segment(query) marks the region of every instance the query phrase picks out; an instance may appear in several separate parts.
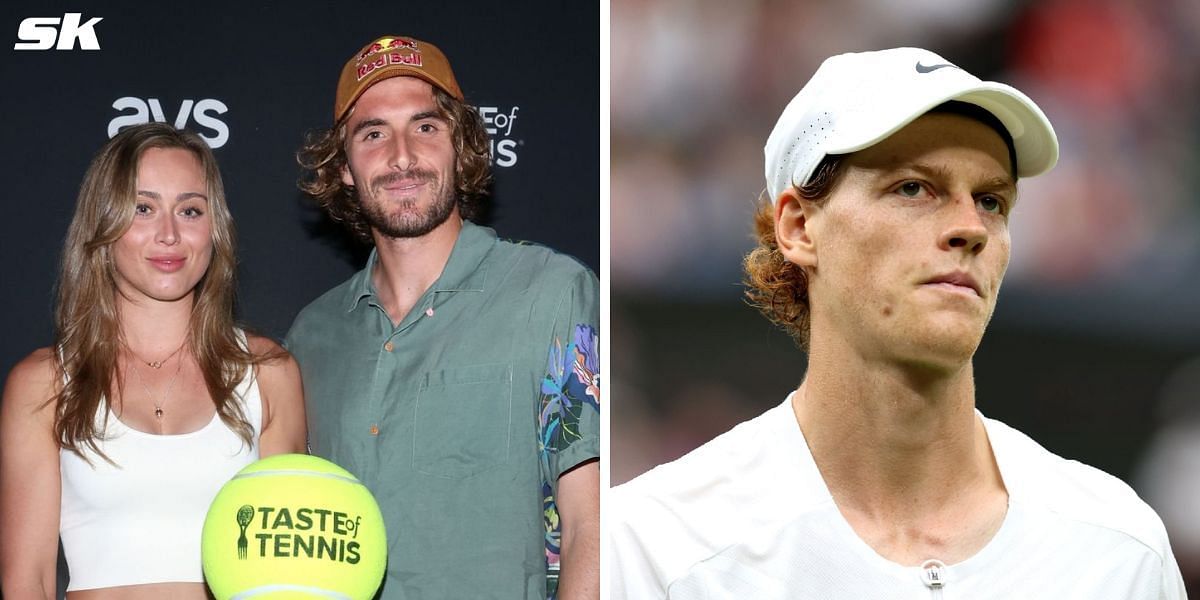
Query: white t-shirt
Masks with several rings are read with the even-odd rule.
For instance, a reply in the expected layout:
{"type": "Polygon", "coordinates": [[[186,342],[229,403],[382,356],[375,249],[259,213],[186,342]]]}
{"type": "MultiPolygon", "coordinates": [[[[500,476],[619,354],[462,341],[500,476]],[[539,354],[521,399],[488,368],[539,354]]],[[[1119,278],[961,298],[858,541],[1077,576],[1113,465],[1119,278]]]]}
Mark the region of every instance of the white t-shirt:
{"type": "Polygon", "coordinates": [[[787,400],[762,415],[736,427],[676,461],[661,466],[613,490],[606,501],[605,516],[610,537],[608,583],[612,600],[667,598],[674,600],[711,599],[937,599],[1171,600],[1187,598],[1161,519],[1125,483],[1096,469],[1054,455],[1023,434],[995,420],[983,419],[1009,498],[1008,512],[998,532],[979,553],[959,563],[940,567],[903,566],[883,558],[859,538],[835,506],[787,400]]]}

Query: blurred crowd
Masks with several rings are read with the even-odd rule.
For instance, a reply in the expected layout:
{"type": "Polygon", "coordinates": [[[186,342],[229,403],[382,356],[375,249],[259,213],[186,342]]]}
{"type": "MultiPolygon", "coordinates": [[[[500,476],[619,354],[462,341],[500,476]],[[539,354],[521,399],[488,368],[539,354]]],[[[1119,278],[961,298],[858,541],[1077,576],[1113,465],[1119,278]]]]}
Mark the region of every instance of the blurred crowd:
{"type": "MultiPolygon", "coordinates": [[[[740,305],[740,259],[752,246],[750,218],[764,185],[762,145],[782,109],[828,55],[897,46],[925,46],[980,77],[1010,83],[1031,96],[1051,118],[1061,143],[1061,160],[1051,174],[1021,183],[1020,202],[1012,216],[1013,256],[1001,301],[1024,307],[995,327],[1052,327],[1070,322],[1081,331],[1124,331],[1134,345],[1168,344],[1178,355],[1199,354],[1200,304],[1200,50],[1200,3],[1193,0],[910,0],[755,0],[613,0],[611,6],[611,199],[612,371],[611,472],[614,485],[688,450],[780,400],[803,374],[802,355],[751,314],[738,331],[718,324],[749,311],[740,305]],[[799,357],[795,373],[753,375],[754,352],[789,353],[799,357]],[[703,333],[686,339],[720,336],[711,347],[669,343],[671,326],[703,333]],[[738,378],[715,380],[706,364],[737,362],[738,378]],[[761,398],[753,382],[782,382],[761,398]],[[739,337],[768,341],[733,350],[739,337]],[[1061,297],[1087,298],[1076,303],[1047,301],[1061,297]]],[[[1134,399],[1160,428],[1148,438],[1131,472],[1121,473],[1164,516],[1185,575],[1194,583],[1200,573],[1200,397],[1199,359],[1165,366],[1163,380],[1134,399]]]]}
{"type": "Polygon", "coordinates": [[[781,109],[827,55],[902,45],[918,45],[937,51],[971,72],[1015,85],[1035,99],[1054,123],[1062,146],[1062,159],[1053,173],[1023,185],[1021,208],[1013,215],[1014,256],[1007,283],[1018,285],[1072,286],[1104,281],[1150,286],[1171,286],[1200,261],[1200,206],[1195,193],[1200,163],[1200,68],[1200,4],[1187,0],[1052,0],[1025,4],[994,0],[721,2],[717,0],[615,0],[611,15],[612,263],[614,286],[626,291],[655,294],[706,294],[738,278],[736,255],[750,246],[745,223],[763,183],[761,147],[781,109]]]}

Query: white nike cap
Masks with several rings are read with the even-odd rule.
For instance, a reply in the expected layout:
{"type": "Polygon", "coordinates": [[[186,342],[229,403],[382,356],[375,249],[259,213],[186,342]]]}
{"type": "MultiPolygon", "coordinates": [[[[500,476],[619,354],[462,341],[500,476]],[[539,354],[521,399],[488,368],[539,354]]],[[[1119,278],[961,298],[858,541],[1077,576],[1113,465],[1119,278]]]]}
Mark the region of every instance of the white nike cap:
{"type": "Polygon", "coordinates": [[[789,187],[807,184],[817,166],[826,155],[851,153],[874,145],[940,104],[954,100],[976,105],[994,115],[1012,136],[1018,177],[1031,177],[1046,172],[1057,163],[1059,149],[1055,132],[1041,109],[1022,92],[999,82],[983,81],[926,49],[898,48],[879,51],[841,54],[826,59],[809,81],[785,108],[764,147],[767,188],[773,203],[789,187]]]}

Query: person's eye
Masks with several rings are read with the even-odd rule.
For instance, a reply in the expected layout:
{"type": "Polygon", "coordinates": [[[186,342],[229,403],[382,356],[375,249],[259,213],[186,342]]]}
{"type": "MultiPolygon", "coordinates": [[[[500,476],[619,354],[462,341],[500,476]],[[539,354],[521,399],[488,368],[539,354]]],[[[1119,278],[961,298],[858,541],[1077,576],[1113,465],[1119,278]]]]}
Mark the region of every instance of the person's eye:
{"type": "Polygon", "coordinates": [[[203,215],[204,211],[198,207],[185,207],[181,212],[185,217],[192,218],[197,218],[203,215]]]}
{"type": "Polygon", "coordinates": [[[1006,206],[1002,199],[991,195],[986,195],[979,198],[978,203],[983,210],[990,213],[999,214],[1006,214],[1006,206]]]}
{"type": "Polygon", "coordinates": [[[917,198],[923,191],[923,187],[918,181],[907,181],[896,187],[896,192],[902,196],[910,198],[917,198]]]}
{"type": "Polygon", "coordinates": [[[418,126],[417,130],[422,133],[435,133],[438,129],[435,124],[431,123],[423,123],[418,126]]]}
{"type": "Polygon", "coordinates": [[[135,215],[148,215],[152,213],[153,209],[149,204],[143,203],[137,203],[135,206],[135,215]]]}

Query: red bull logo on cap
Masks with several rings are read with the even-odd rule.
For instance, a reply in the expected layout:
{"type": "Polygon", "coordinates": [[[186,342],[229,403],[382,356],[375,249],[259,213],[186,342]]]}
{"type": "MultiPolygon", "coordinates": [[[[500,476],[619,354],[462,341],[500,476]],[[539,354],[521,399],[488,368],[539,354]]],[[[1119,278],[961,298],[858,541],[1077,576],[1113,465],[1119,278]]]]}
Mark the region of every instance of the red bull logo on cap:
{"type": "Polygon", "coordinates": [[[391,65],[405,65],[417,67],[422,67],[422,58],[420,54],[415,52],[406,54],[402,54],[398,52],[393,52],[380,56],[371,62],[364,64],[360,64],[357,69],[357,80],[360,81],[376,70],[383,67],[391,65]]]}
{"type": "Polygon", "coordinates": [[[407,49],[419,53],[420,51],[417,47],[415,42],[409,39],[384,37],[377,40],[365,48],[357,59],[361,61],[372,55],[380,52],[401,49],[407,49]]]}

